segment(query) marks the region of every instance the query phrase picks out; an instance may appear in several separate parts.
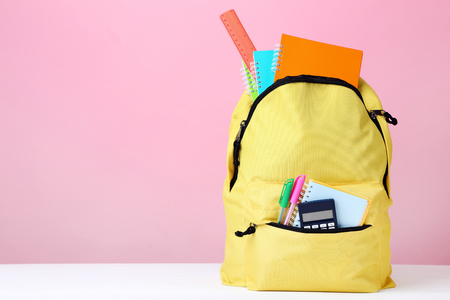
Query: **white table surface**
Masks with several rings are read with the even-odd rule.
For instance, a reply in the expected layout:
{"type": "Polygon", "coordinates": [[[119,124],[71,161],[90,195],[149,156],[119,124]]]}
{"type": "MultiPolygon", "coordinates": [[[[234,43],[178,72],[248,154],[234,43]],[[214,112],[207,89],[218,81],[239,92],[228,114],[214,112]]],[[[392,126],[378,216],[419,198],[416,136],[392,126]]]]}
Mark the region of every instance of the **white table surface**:
{"type": "Polygon", "coordinates": [[[450,266],[394,265],[392,277],[397,284],[397,288],[383,290],[376,293],[362,294],[340,293],[284,292],[261,292],[249,291],[245,288],[222,286],[219,273],[220,264],[27,264],[9,265],[0,265],[0,300],[31,299],[43,299],[47,300],[58,299],[106,299],[110,300],[121,299],[133,300],[138,299],[230,299],[234,300],[241,299],[359,299],[423,299],[427,300],[442,299],[450,299],[450,266]]]}

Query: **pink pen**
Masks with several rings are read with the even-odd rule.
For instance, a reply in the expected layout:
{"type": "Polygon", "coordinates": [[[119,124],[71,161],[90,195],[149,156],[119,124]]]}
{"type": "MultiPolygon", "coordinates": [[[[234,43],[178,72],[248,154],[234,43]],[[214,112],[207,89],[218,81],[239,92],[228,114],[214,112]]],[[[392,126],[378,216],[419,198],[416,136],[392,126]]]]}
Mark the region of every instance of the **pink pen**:
{"type": "Polygon", "coordinates": [[[293,187],[290,199],[290,208],[287,215],[285,220],[284,225],[287,225],[292,214],[294,208],[297,203],[302,189],[305,181],[306,177],[305,175],[299,175],[296,179],[294,183],[294,187],[293,187]]]}

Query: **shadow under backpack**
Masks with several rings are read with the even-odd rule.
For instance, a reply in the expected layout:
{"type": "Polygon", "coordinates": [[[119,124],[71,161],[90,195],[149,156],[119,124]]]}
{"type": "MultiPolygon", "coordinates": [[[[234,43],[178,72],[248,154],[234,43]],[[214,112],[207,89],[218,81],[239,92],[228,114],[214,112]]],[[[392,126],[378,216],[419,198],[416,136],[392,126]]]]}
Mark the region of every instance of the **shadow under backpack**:
{"type": "Polygon", "coordinates": [[[383,110],[379,98],[370,86],[361,78],[357,88],[340,79],[305,75],[280,78],[253,101],[245,92],[241,97],[232,115],[227,153],[227,176],[224,184],[223,195],[227,227],[225,250],[225,258],[220,271],[223,285],[241,286],[254,290],[320,291],[341,292],[375,292],[381,289],[396,287],[391,277],[390,250],[389,243],[391,228],[388,209],[391,205],[389,176],[392,154],[392,143],[387,123],[396,125],[397,120],[383,110]],[[332,233],[309,233],[302,229],[276,224],[280,210],[278,201],[284,182],[289,178],[294,178],[301,174],[307,174],[307,180],[314,179],[348,192],[366,197],[372,201],[364,224],[369,226],[339,229],[332,233]],[[239,236],[235,232],[248,229],[239,236]]]}

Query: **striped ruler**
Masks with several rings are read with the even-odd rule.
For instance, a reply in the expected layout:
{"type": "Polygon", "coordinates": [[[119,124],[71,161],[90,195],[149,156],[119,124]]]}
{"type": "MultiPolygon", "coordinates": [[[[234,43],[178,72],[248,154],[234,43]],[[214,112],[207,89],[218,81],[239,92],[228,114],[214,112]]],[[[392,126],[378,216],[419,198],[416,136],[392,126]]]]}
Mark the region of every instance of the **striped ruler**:
{"type": "Polygon", "coordinates": [[[220,15],[220,17],[225,27],[236,46],[248,69],[251,70],[252,66],[254,65],[253,60],[253,51],[257,51],[240,21],[234,10],[232,9],[220,15]]]}

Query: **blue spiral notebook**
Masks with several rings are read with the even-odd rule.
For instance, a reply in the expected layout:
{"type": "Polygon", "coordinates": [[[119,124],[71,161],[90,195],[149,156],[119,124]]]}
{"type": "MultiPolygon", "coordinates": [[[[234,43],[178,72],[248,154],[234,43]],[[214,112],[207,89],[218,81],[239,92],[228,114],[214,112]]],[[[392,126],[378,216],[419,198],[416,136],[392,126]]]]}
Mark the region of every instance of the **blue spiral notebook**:
{"type": "Polygon", "coordinates": [[[258,92],[260,94],[269,86],[274,82],[275,73],[271,70],[274,52],[274,50],[265,50],[263,51],[254,51],[253,53],[255,68],[256,77],[258,92]]]}
{"type": "MultiPolygon", "coordinates": [[[[314,201],[324,199],[334,199],[335,203],[336,215],[338,226],[340,228],[362,226],[369,210],[371,202],[371,200],[361,196],[346,192],[335,187],[332,187],[314,180],[310,179],[308,186],[303,197],[302,202],[314,201]]],[[[299,215],[298,214],[293,226],[297,227],[301,227],[299,215]]]]}

